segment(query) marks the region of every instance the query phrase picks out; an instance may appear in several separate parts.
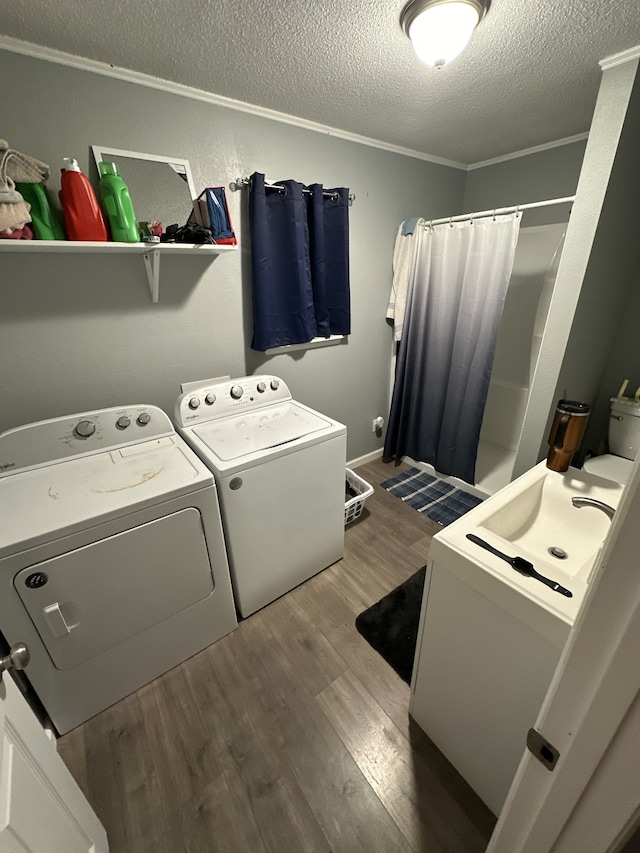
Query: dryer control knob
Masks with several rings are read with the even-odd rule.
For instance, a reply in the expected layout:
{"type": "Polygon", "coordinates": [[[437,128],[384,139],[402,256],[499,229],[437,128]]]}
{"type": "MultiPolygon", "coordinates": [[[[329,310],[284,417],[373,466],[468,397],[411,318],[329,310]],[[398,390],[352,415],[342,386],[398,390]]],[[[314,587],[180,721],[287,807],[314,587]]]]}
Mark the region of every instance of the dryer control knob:
{"type": "Polygon", "coordinates": [[[266,383],[265,383],[261,381],[261,382],[258,383],[256,387],[258,392],[263,393],[266,389],[266,383]]]}
{"type": "Polygon", "coordinates": [[[230,394],[233,399],[240,399],[243,394],[243,390],[242,386],[238,385],[231,386],[230,394]]]}
{"type": "Polygon", "coordinates": [[[87,438],[91,436],[95,433],[96,429],[96,424],[89,420],[81,420],[76,426],[74,430],[75,435],[80,438],[87,438]]]}
{"type": "Polygon", "coordinates": [[[213,393],[208,393],[205,398],[205,403],[208,405],[212,405],[215,403],[216,399],[216,395],[213,393]]]}
{"type": "Polygon", "coordinates": [[[270,383],[270,386],[272,390],[277,390],[279,386],[280,382],[276,379],[272,379],[270,383]]]}
{"type": "Polygon", "coordinates": [[[194,410],[198,408],[200,405],[200,399],[196,397],[192,397],[189,401],[188,406],[189,404],[189,408],[194,410]]]}
{"type": "Polygon", "coordinates": [[[116,427],[119,429],[125,429],[129,426],[131,422],[129,417],[125,415],[118,418],[116,422],[116,427]]]}
{"type": "Polygon", "coordinates": [[[146,412],[141,412],[136,421],[138,425],[142,426],[146,426],[150,422],[151,418],[150,414],[146,412]]]}

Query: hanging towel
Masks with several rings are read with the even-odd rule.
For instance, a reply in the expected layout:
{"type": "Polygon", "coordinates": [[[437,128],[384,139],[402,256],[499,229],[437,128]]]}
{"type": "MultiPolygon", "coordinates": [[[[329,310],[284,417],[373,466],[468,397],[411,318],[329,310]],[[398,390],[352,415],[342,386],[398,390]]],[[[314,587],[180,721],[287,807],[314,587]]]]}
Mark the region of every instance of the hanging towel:
{"type": "Polygon", "coordinates": [[[415,217],[410,219],[406,220],[402,223],[402,234],[405,236],[412,235],[414,232],[419,220],[419,217],[415,217]]]}
{"type": "Polygon", "coordinates": [[[46,181],[50,175],[50,169],[48,165],[34,158],[9,148],[8,141],[0,139],[0,160],[6,160],[6,174],[15,181],[22,182],[40,183],[46,181]]]}
{"type": "Polygon", "coordinates": [[[396,238],[393,255],[393,277],[386,317],[393,321],[394,331],[394,340],[398,343],[402,338],[407,297],[415,257],[418,250],[424,223],[424,219],[417,219],[413,232],[404,234],[404,223],[399,227],[396,238]]]}

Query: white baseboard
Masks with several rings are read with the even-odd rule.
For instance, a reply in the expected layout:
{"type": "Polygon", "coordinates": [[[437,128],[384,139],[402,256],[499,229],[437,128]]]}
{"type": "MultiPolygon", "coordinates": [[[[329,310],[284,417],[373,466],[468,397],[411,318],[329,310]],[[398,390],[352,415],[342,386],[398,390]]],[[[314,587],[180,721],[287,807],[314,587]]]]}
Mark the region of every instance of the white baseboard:
{"type": "Polygon", "coordinates": [[[346,463],[348,468],[352,469],[382,457],[382,448],[381,448],[370,453],[354,459],[349,461],[346,463]]]}

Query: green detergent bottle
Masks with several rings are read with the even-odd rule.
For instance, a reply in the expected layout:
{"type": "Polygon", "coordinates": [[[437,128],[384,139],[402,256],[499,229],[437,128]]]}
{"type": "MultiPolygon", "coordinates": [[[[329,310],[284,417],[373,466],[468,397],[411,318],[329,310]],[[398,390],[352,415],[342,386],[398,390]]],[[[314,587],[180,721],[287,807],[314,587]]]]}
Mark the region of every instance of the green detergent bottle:
{"type": "Polygon", "coordinates": [[[46,186],[42,183],[34,183],[18,182],[15,187],[22,196],[31,206],[30,214],[32,219],[32,226],[36,238],[40,240],[65,240],[65,234],[59,214],[51,205],[46,186]]]}
{"type": "Polygon", "coordinates": [[[100,180],[99,188],[103,204],[109,220],[112,240],[116,242],[140,242],[140,235],[137,221],[127,186],[119,174],[115,163],[103,161],[99,163],[100,180]]]}

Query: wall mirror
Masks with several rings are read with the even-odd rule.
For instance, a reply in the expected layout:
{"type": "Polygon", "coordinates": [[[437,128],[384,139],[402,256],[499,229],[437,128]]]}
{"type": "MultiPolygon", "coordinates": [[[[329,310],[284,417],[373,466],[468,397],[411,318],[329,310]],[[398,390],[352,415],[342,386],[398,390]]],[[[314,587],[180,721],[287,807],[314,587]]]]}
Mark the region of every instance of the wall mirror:
{"type": "Polygon", "coordinates": [[[102,145],[92,145],[92,152],[99,172],[98,164],[102,161],[115,162],[119,173],[128,187],[137,221],[160,221],[164,229],[171,224],[184,225],[190,215],[195,192],[189,161],[185,159],[118,149],[102,145]]]}

